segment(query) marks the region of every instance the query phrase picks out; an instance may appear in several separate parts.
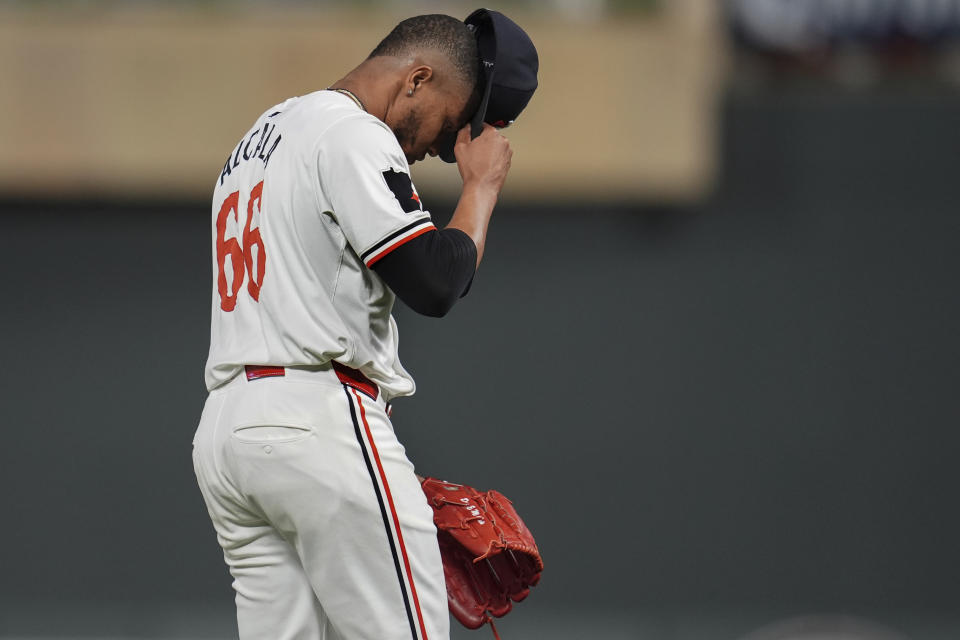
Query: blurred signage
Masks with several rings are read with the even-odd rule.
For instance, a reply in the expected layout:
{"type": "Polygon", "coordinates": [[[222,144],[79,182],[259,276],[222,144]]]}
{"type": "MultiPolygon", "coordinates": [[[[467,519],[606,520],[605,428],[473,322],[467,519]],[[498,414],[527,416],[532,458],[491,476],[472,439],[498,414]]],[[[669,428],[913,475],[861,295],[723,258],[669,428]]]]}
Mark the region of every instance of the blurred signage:
{"type": "Polygon", "coordinates": [[[960,0],[727,0],[734,30],[743,43],[757,48],[786,53],[799,53],[827,48],[840,44],[858,44],[882,47],[892,44],[909,44],[922,47],[960,39],[960,0]]]}

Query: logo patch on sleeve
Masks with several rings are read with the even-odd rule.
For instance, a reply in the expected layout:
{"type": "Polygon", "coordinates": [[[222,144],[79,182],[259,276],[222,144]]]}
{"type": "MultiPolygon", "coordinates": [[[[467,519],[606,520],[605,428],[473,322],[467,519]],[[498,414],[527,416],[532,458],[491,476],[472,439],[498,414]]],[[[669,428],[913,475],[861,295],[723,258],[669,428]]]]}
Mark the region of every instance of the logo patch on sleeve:
{"type": "Polygon", "coordinates": [[[419,197],[414,190],[411,179],[408,174],[391,169],[382,173],[387,185],[398,201],[402,209],[408,213],[423,209],[419,197]]]}

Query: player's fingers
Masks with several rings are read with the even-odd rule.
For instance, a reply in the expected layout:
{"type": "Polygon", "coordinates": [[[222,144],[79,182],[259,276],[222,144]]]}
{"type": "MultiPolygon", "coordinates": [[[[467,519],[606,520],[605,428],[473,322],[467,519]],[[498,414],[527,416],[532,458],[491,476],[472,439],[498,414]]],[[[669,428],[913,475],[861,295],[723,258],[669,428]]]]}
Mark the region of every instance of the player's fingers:
{"type": "Polygon", "coordinates": [[[468,123],[458,131],[456,142],[457,144],[470,142],[471,138],[471,127],[470,123],[468,123]]]}

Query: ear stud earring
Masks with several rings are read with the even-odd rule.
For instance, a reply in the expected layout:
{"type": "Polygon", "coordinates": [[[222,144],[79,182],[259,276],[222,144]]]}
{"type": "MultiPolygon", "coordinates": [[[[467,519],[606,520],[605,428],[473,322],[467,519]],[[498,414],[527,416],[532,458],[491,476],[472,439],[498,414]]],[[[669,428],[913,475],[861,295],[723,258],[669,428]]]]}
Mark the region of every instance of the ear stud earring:
{"type": "Polygon", "coordinates": [[[414,91],[412,88],[408,90],[407,94],[408,96],[412,96],[414,92],[414,91]]]}

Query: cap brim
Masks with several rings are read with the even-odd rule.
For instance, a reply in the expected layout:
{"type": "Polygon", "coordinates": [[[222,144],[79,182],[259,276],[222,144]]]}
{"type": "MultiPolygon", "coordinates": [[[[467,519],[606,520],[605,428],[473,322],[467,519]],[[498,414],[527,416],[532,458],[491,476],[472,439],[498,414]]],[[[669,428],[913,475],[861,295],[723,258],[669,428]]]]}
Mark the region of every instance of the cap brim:
{"type": "MultiPolygon", "coordinates": [[[[469,120],[471,128],[471,138],[475,138],[482,133],[485,119],[493,86],[497,46],[495,29],[489,11],[485,9],[479,9],[471,14],[464,22],[473,29],[478,29],[477,38],[478,51],[481,61],[481,73],[485,84],[479,106],[469,120]]],[[[450,163],[456,162],[454,150],[457,133],[440,144],[438,155],[444,161],[450,163]]]]}
{"type": "MultiPolygon", "coordinates": [[[[486,73],[486,83],[480,104],[469,121],[471,129],[471,139],[475,138],[481,134],[483,130],[484,120],[488,106],[493,84],[493,71],[491,66],[491,70],[486,73]]],[[[441,143],[438,155],[443,161],[450,163],[456,162],[454,148],[458,132],[454,132],[449,138],[441,143]]]]}
{"type": "Polygon", "coordinates": [[[486,84],[480,104],[477,110],[471,120],[471,137],[475,138],[481,134],[483,130],[483,126],[492,90],[495,70],[492,64],[486,72],[486,84]]]}

